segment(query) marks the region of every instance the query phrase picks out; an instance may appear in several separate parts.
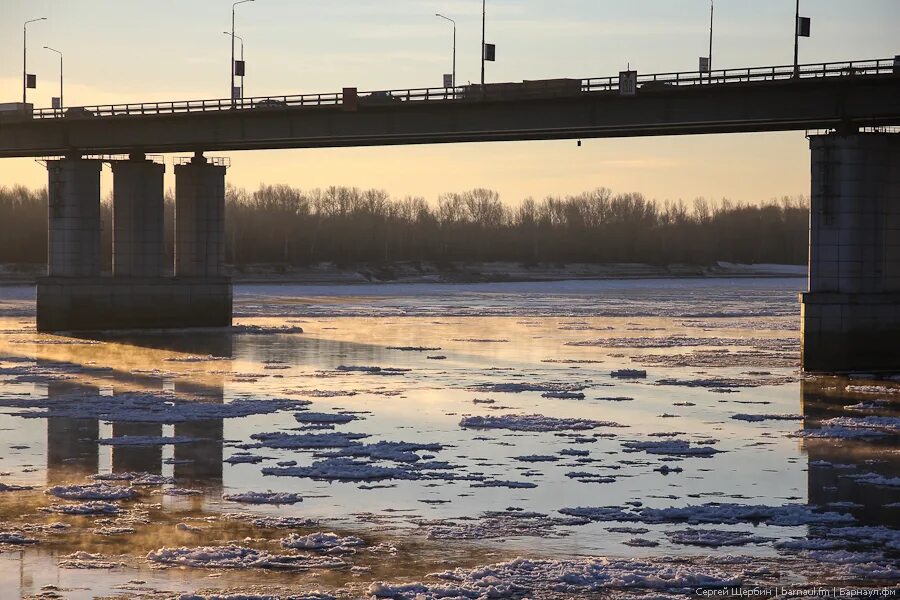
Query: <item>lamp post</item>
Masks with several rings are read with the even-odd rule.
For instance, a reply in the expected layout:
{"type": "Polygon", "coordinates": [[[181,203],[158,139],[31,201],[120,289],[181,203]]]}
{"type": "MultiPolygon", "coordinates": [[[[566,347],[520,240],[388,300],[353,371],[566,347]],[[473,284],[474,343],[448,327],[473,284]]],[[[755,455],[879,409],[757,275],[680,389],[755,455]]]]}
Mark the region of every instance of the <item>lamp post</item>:
{"type": "Polygon", "coordinates": [[[230,77],[230,90],[229,94],[231,98],[232,109],[235,105],[234,90],[234,74],[235,48],[234,44],[235,34],[235,18],[236,6],[248,2],[252,2],[256,0],[240,0],[233,3],[232,9],[231,50],[230,77]]]}
{"type": "MultiPolygon", "coordinates": [[[[240,41],[240,60],[243,64],[244,60],[244,41],[242,37],[226,31],[222,33],[226,35],[232,36],[240,41]]],[[[242,73],[241,78],[241,84],[240,88],[241,92],[240,97],[242,100],[244,96],[244,76],[242,73]]]]}
{"type": "Polygon", "coordinates": [[[444,19],[452,23],[453,27],[453,50],[452,73],[452,87],[456,87],[456,21],[439,13],[435,13],[437,17],[444,19]]]}
{"type": "Polygon", "coordinates": [[[711,85],[712,82],[713,54],[713,40],[714,6],[714,0],[710,0],[710,24],[709,47],[709,71],[708,80],[711,85]]]}
{"type": "Polygon", "coordinates": [[[486,17],[486,0],[483,0],[482,29],[481,61],[481,84],[482,94],[484,94],[485,76],[485,49],[486,17]]]}
{"type": "Polygon", "coordinates": [[[47,20],[46,16],[45,17],[25,21],[23,27],[23,104],[27,104],[27,85],[28,81],[27,72],[27,28],[28,24],[35,22],[47,20]]]}
{"type": "Polygon", "coordinates": [[[63,53],[58,50],[48,46],[44,46],[44,48],[59,55],[60,65],[60,84],[59,107],[61,113],[64,107],[63,94],[64,87],[63,70],[63,53]]]}
{"type": "Polygon", "coordinates": [[[795,33],[794,56],[794,66],[793,75],[795,78],[799,77],[799,48],[800,26],[800,0],[796,0],[795,25],[795,33]]]}

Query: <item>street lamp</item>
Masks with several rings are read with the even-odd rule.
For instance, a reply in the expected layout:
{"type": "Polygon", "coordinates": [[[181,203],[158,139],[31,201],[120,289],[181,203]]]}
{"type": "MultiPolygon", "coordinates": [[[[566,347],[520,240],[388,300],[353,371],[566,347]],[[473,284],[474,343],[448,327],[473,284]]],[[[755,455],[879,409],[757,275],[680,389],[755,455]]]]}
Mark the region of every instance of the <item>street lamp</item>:
{"type": "MultiPolygon", "coordinates": [[[[244,64],[244,41],[242,37],[226,31],[222,33],[226,35],[232,36],[240,41],[240,61],[244,64]]],[[[242,71],[241,77],[240,98],[243,99],[244,95],[244,75],[242,71]]]]}
{"type": "Polygon", "coordinates": [[[794,65],[794,77],[798,78],[800,74],[799,65],[799,37],[810,37],[810,18],[806,17],[800,17],[800,0],[797,0],[796,4],[795,23],[794,65]]]}
{"type": "Polygon", "coordinates": [[[235,10],[237,5],[256,0],[240,0],[233,3],[232,9],[231,50],[230,79],[230,94],[232,107],[235,107],[234,88],[234,76],[235,68],[234,70],[235,50],[234,44],[235,34],[235,10]]]}
{"type": "Polygon", "coordinates": [[[710,25],[709,48],[709,59],[708,71],[709,73],[708,78],[710,85],[712,82],[712,76],[713,54],[713,32],[714,4],[714,0],[710,0],[710,25]]]}
{"type": "Polygon", "coordinates": [[[35,22],[47,20],[46,16],[45,17],[25,21],[23,27],[23,104],[27,104],[27,90],[28,86],[27,63],[27,28],[28,24],[35,22]]]}
{"type": "Polygon", "coordinates": [[[60,86],[59,105],[58,107],[62,113],[64,107],[63,96],[63,53],[60,51],[51,47],[45,46],[43,48],[56,53],[59,55],[60,65],[60,86]]]}
{"type": "Polygon", "coordinates": [[[456,87],[456,21],[439,13],[436,13],[435,16],[446,20],[452,23],[453,27],[453,50],[452,73],[452,87],[456,87]]]}
{"type": "Polygon", "coordinates": [[[481,86],[482,94],[485,93],[484,87],[485,83],[485,56],[486,48],[485,44],[486,22],[486,0],[483,0],[482,29],[481,61],[481,86]]]}

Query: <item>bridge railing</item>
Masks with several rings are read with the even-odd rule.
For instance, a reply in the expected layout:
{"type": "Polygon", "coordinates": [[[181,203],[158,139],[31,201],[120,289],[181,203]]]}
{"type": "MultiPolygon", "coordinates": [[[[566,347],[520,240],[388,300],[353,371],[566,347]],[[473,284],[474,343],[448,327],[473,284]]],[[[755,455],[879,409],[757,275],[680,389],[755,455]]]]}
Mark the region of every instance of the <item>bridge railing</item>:
{"type": "MultiPolygon", "coordinates": [[[[638,75],[637,82],[639,87],[690,86],[699,85],[773,81],[830,77],[842,77],[887,74],[895,72],[894,59],[807,64],[799,65],[796,74],[793,65],[716,70],[710,73],[690,72],[679,72],[638,75]]],[[[617,77],[586,79],[583,87],[584,91],[619,91],[619,81],[617,77]]]]}
{"type": "MultiPolygon", "coordinates": [[[[39,119],[108,117],[254,110],[274,110],[291,107],[309,107],[338,106],[343,104],[343,93],[335,93],[271,96],[237,99],[221,99],[96,105],[64,109],[35,109],[32,117],[39,119]]],[[[711,73],[687,72],[658,73],[637,76],[638,87],[647,89],[717,84],[723,84],[831,77],[848,77],[897,73],[894,59],[875,60],[806,64],[799,66],[796,72],[793,65],[716,70],[711,73]]],[[[390,105],[396,103],[480,100],[483,95],[472,92],[480,90],[480,85],[450,88],[424,88],[366,91],[356,94],[359,106],[390,105]]],[[[618,76],[582,79],[581,92],[617,92],[619,88],[618,76]]],[[[535,88],[532,95],[540,95],[541,89],[535,88]]]]}

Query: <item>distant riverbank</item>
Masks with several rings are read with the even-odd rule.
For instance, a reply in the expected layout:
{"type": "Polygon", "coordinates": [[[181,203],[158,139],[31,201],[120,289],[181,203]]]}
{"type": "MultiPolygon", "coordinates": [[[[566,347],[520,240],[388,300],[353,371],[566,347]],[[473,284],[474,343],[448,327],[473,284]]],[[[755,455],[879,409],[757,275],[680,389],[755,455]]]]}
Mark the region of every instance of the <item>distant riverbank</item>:
{"type": "MultiPolygon", "coordinates": [[[[458,283],[618,279],[774,277],[805,277],[807,272],[807,265],[786,265],[768,264],[748,265],[720,262],[710,265],[695,265],[677,264],[664,266],[633,263],[590,264],[586,263],[552,264],[547,263],[527,264],[512,262],[435,263],[411,261],[383,264],[364,263],[340,266],[333,263],[322,263],[306,267],[294,267],[283,265],[250,265],[229,270],[236,283],[344,284],[365,283],[458,283]]],[[[33,283],[44,274],[44,265],[0,265],[0,285],[33,283]]]]}

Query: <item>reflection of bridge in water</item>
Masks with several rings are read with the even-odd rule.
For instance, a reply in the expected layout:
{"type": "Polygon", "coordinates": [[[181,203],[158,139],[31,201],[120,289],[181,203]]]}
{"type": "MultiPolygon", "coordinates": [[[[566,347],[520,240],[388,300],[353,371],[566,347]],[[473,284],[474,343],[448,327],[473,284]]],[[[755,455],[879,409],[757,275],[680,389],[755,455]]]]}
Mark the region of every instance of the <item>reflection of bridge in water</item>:
{"type": "MultiPolygon", "coordinates": [[[[109,467],[112,473],[142,472],[173,475],[177,483],[217,487],[222,485],[224,424],[222,418],[173,423],[173,436],[196,438],[197,442],[174,445],[174,454],[171,461],[164,461],[163,445],[110,445],[109,467]],[[173,466],[170,471],[165,468],[167,462],[173,466]]],[[[101,458],[102,419],[49,416],[47,420],[47,485],[80,480],[100,472],[105,462],[101,458]]],[[[152,393],[173,390],[178,397],[198,402],[222,404],[224,400],[224,375],[207,375],[202,382],[175,381],[173,389],[163,376],[113,371],[108,384],[113,396],[123,396],[135,393],[152,393]]],[[[129,337],[118,336],[114,339],[119,343],[152,348],[218,356],[232,356],[232,335],[225,333],[197,333],[191,336],[177,336],[173,339],[162,336],[144,335],[129,337]]],[[[48,398],[61,402],[77,402],[78,398],[99,396],[104,390],[102,382],[83,383],[72,380],[50,381],[47,388],[48,398]]],[[[164,423],[111,421],[111,437],[147,436],[159,437],[164,435],[164,423]]]]}
{"type": "MultiPolygon", "coordinates": [[[[879,526],[900,527],[900,510],[892,505],[900,502],[900,489],[862,483],[853,477],[868,473],[890,478],[900,477],[900,459],[894,441],[853,439],[843,440],[806,438],[802,442],[802,448],[808,455],[808,501],[810,505],[828,507],[839,512],[851,512],[861,524],[879,526]],[[841,503],[851,503],[858,506],[849,508],[841,503]]],[[[848,415],[844,407],[858,403],[860,398],[851,398],[842,385],[835,387],[835,380],[828,380],[826,385],[815,381],[802,381],[802,411],[807,423],[848,415]]],[[[872,412],[860,412],[858,417],[871,416],[872,412]]]]}

